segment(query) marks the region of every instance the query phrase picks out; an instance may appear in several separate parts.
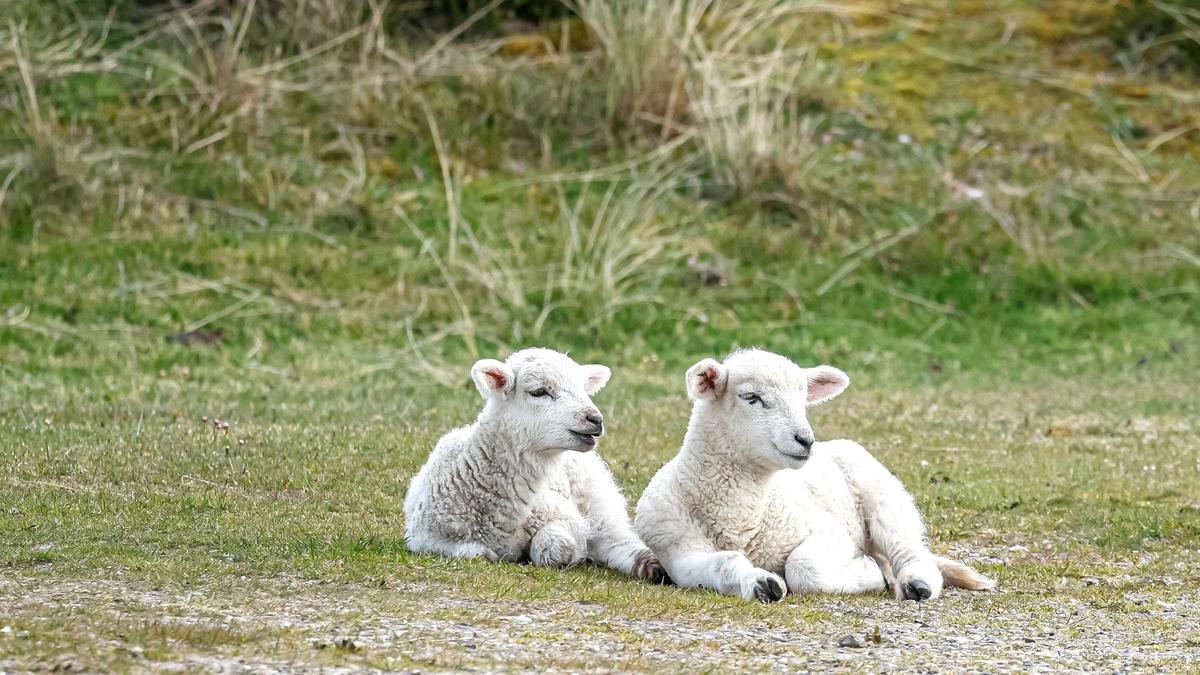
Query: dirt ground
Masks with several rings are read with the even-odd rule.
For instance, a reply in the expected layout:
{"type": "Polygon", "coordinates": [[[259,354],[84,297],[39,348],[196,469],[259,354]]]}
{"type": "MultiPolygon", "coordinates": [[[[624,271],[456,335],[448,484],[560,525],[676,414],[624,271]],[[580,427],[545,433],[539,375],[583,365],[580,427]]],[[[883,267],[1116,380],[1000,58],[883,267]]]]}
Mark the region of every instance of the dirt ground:
{"type": "MultiPolygon", "coordinates": [[[[442,582],[352,584],[242,578],[164,588],[144,579],[122,579],[122,575],[66,581],[35,571],[0,579],[3,625],[0,630],[0,669],[70,671],[99,669],[239,673],[463,670],[566,672],[830,671],[1017,672],[1034,671],[1185,672],[1200,669],[1200,590],[1184,580],[1188,573],[1183,560],[1165,564],[1185,572],[1181,578],[1140,576],[1138,560],[1109,577],[1061,577],[1046,588],[1007,586],[989,595],[950,591],[939,601],[919,604],[877,596],[849,598],[825,596],[790,598],[749,620],[737,607],[715,600],[710,610],[671,616],[640,615],[593,602],[561,601],[513,601],[499,588],[491,599],[442,582]]],[[[1022,552],[996,551],[1018,559],[1022,552]]]]}

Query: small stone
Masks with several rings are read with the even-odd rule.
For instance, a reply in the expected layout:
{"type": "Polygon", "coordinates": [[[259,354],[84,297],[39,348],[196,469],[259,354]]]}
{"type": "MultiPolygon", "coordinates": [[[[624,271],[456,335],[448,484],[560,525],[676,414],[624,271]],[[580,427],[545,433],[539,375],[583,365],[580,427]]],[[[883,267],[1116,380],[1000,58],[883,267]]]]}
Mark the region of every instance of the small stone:
{"type": "Polygon", "coordinates": [[[520,625],[525,625],[533,623],[533,619],[528,616],[524,615],[518,615],[512,618],[512,623],[520,625]]]}
{"type": "Polygon", "coordinates": [[[838,640],[838,646],[844,648],[863,648],[864,646],[862,642],[854,635],[845,635],[838,640]]]}

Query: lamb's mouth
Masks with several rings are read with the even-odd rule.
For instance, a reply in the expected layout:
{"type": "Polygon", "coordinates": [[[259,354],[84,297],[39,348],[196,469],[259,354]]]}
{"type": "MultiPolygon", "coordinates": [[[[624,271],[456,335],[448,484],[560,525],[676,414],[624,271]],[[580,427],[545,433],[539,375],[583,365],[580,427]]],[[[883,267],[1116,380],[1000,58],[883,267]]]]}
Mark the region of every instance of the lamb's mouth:
{"type": "Polygon", "coordinates": [[[811,450],[805,449],[798,453],[785,452],[776,447],[778,453],[792,460],[803,462],[811,457],[811,450]]]}
{"type": "Polygon", "coordinates": [[[588,433],[570,430],[570,433],[584,446],[589,449],[594,447],[599,434],[594,432],[588,433]]]}

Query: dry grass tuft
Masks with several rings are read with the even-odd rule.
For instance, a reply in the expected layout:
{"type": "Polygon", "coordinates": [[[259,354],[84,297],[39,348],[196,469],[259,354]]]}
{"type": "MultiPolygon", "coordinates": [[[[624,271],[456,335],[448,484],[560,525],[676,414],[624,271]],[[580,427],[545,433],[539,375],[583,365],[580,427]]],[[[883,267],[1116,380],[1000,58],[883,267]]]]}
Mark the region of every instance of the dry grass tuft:
{"type": "Polygon", "coordinates": [[[689,66],[688,51],[699,30],[706,12],[715,0],[669,0],[662,2],[638,2],[634,0],[577,0],[571,5],[593,33],[603,56],[602,71],[610,120],[626,123],[649,122],[667,132],[679,124],[686,109],[683,97],[689,66]]]}
{"type": "Polygon", "coordinates": [[[812,69],[812,58],[804,51],[778,50],[764,56],[745,59],[740,63],[707,54],[697,65],[699,77],[693,85],[691,112],[698,126],[705,159],[715,183],[741,197],[781,188],[794,194],[812,161],[817,141],[814,137],[820,118],[802,111],[803,102],[796,94],[802,80],[812,69]]]}

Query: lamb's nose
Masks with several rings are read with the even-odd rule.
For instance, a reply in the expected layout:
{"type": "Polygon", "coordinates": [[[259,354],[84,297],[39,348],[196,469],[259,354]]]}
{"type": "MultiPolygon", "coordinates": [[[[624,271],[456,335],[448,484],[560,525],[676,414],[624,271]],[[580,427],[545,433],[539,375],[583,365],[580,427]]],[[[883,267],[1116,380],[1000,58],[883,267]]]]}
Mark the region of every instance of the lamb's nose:
{"type": "Polygon", "coordinates": [[[805,436],[798,433],[794,435],[794,440],[806,450],[810,450],[814,440],[813,438],[805,436]]]}
{"type": "Polygon", "coordinates": [[[593,414],[589,414],[585,416],[586,420],[595,426],[598,433],[603,431],[603,416],[599,413],[595,413],[593,414]]]}

